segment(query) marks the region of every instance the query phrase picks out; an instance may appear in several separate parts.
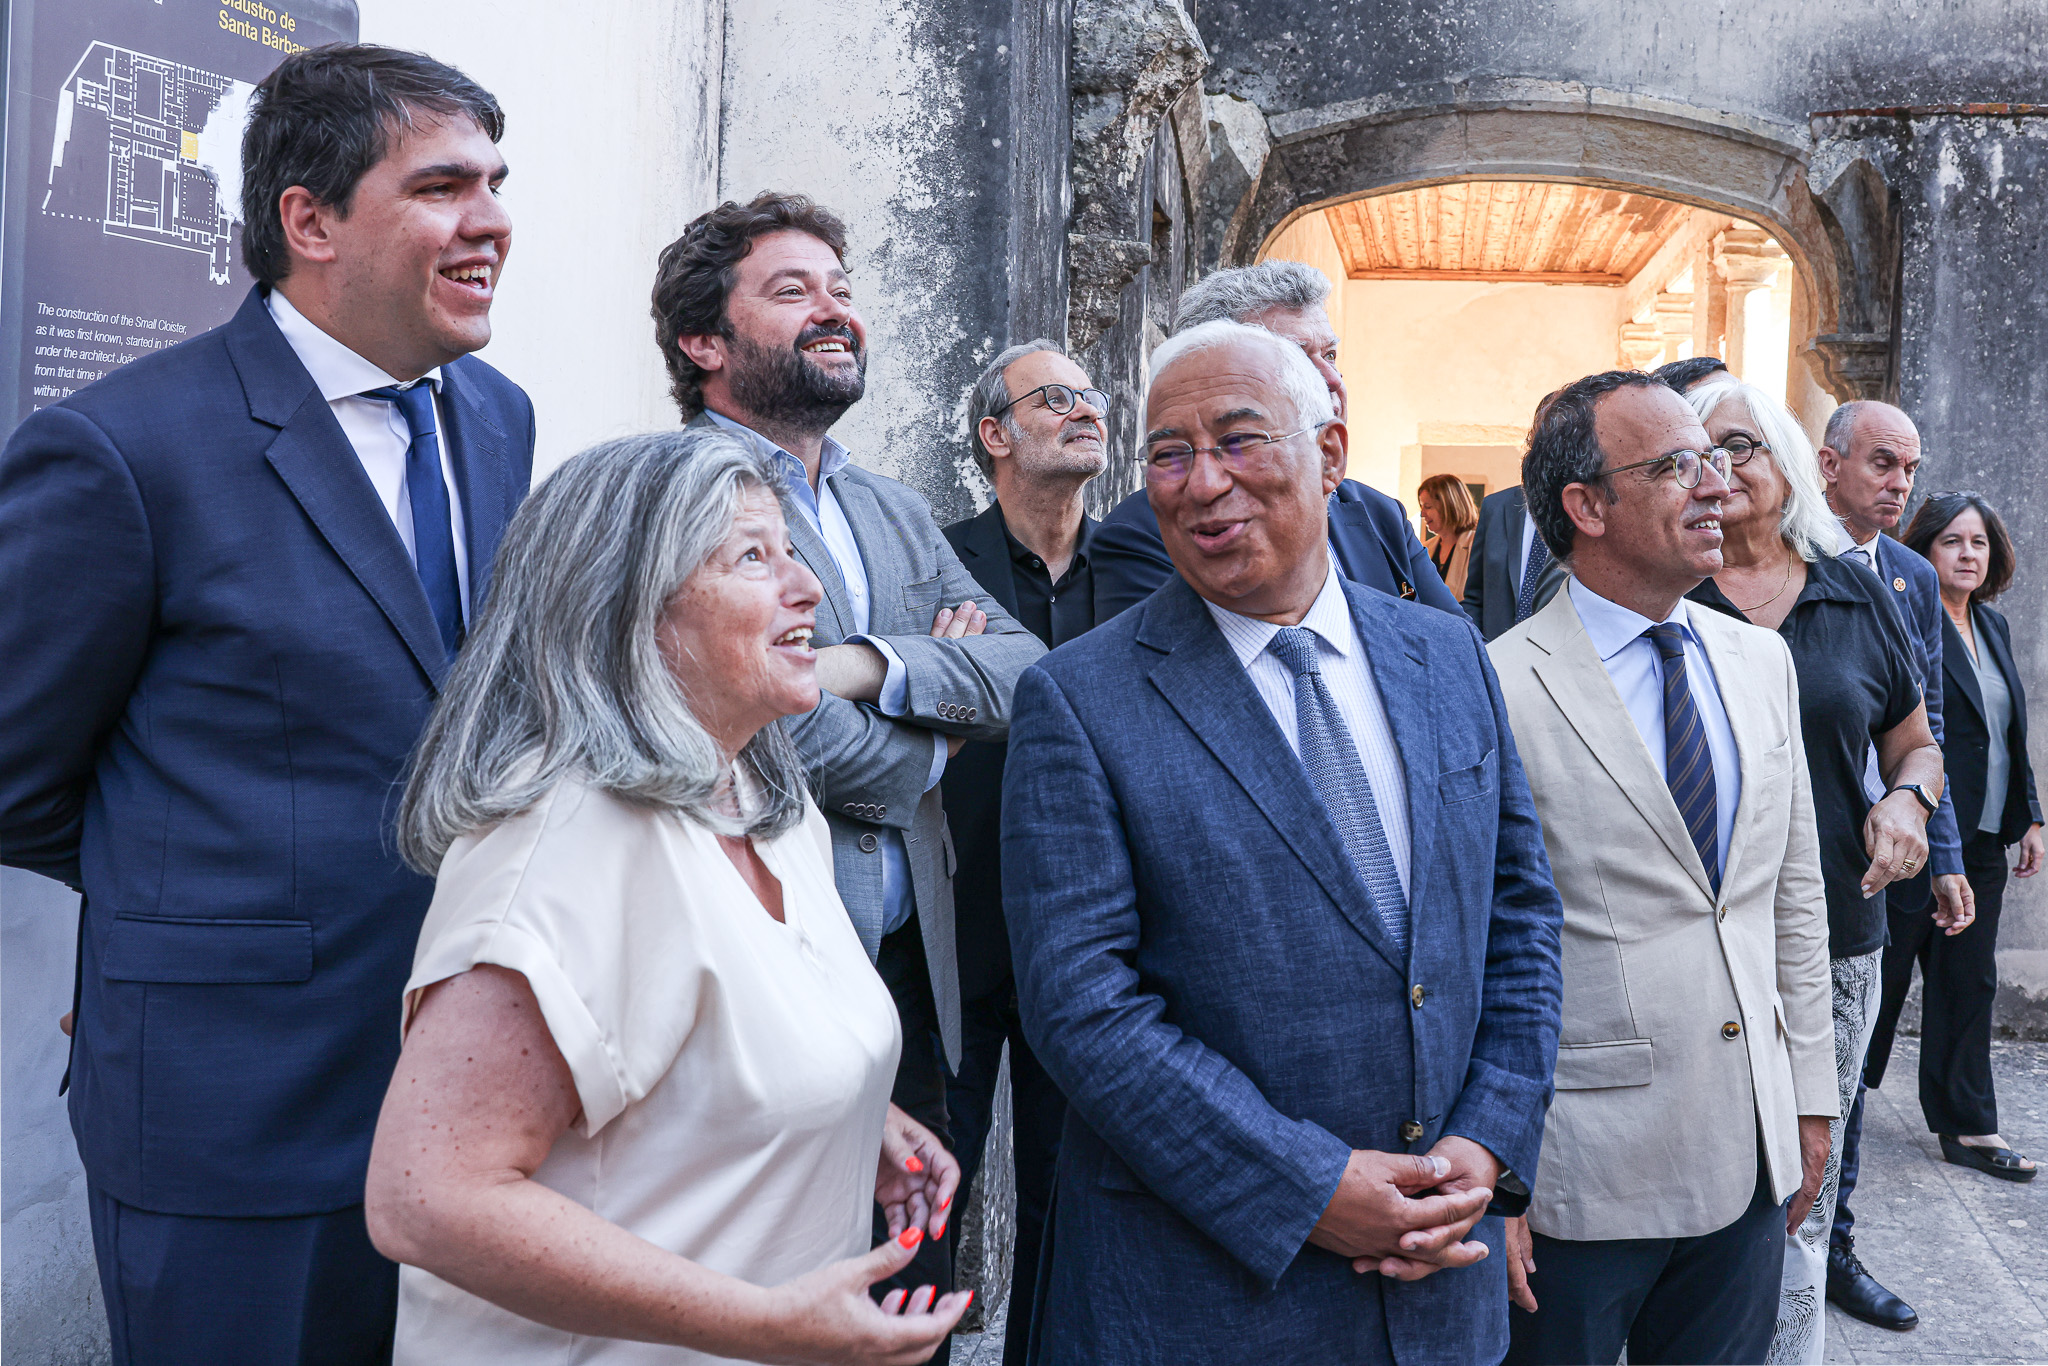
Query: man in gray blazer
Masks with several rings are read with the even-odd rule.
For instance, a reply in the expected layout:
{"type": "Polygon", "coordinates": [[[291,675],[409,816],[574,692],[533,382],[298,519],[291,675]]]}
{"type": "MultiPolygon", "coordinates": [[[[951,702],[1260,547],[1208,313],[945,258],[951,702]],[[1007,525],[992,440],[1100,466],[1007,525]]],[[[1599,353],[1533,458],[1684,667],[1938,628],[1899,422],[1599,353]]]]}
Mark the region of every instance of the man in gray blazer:
{"type": "MultiPolygon", "coordinates": [[[[902,484],[860,468],[826,431],[864,393],[865,332],[843,263],[845,229],[836,217],[801,196],[764,193],[745,205],[729,202],[696,219],[661,255],[653,298],[657,336],[679,406],[693,424],[715,424],[748,434],[772,451],[788,476],[798,514],[787,523],[795,551],[824,585],[815,636],[821,704],[789,726],[833,835],[835,876],[840,896],[899,1008],[904,1036],[894,1101],[948,1142],[944,1071],[960,1057],[960,1014],[951,879],[955,861],[938,788],[947,760],[967,741],[1006,738],[1014,683],[1045,647],[975,583],[947,543],[924,498],[902,484]]],[[[950,1239],[935,1238],[905,1274],[910,1283],[950,1288],[950,1239]]]]}

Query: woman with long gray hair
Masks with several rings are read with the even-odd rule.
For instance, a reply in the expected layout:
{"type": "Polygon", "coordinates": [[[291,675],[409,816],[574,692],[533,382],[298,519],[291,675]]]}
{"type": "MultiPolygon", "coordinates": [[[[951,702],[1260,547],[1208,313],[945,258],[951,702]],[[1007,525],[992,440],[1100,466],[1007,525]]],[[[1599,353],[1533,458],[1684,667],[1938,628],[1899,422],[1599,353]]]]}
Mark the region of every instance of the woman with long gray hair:
{"type": "Polygon", "coordinates": [[[888,1101],[900,1043],[895,1010],[834,890],[829,837],[780,720],[818,702],[811,634],[820,585],[789,548],[780,476],[748,443],[718,430],[688,430],[609,442],[572,459],[533,493],[506,533],[489,602],[421,742],[399,818],[402,854],[438,881],[404,999],[404,1049],[378,1125],[367,1187],[368,1226],[380,1251],[403,1264],[395,1360],[432,1366],[709,1361],[907,1363],[927,1360],[965,1309],[969,1295],[894,1291],[877,1305],[867,1287],[902,1270],[923,1234],[942,1234],[959,1169],[937,1140],[888,1101]],[[869,1252],[872,1200],[883,1205],[893,1237],[869,1252]]]}
{"type": "MultiPolygon", "coordinates": [[[[1729,452],[1729,492],[1722,504],[1723,569],[1688,596],[1705,605],[1780,634],[1792,658],[1799,689],[1799,720],[1810,778],[1828,915],[1837,1096],[1802,1096],[1802,1144],[1818,1145],[1822,1131],[1804,1120],[1832,1110],[1825,1132],[1828,1149],[1818,1189],[1802,1188],[1789,1211],[1779,1313],[1767,1359],[1773,1364],[1823,1361],[1828,1240],[1839,1186],[1843,1118],[1850,1113],[1878,1008],[1881,956],[1886,934],[1885,886],[1911,876],[1927,859],[1926,817],[1939,799],[1943,775],[1903,624],[1876,576],[1833,555],[1838,529],[1824,497],[1814,448],[1784,406],[1753,385],[1718,376],[1683,394],[1715,445],[1729,452]],[[1874,748],[1886,791],[1874,802],[1864,786],[1866,758],[1874,748]]],[[[1776,781],[1766,756],[1743,756],[1743,782],[1776,781]]]]}

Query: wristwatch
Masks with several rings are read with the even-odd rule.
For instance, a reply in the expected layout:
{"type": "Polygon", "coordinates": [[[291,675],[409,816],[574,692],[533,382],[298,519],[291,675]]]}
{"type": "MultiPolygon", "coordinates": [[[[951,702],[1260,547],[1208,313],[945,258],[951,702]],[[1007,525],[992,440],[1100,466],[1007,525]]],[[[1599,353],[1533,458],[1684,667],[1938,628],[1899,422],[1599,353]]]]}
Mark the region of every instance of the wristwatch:
{"type": "Polygon", "coordinates": [[[1938,810],[1938,801],[1930,797],[1924,785],[1916,783],[1898,785],[1888,790],[1884,795],[1889,796],[1897,792],[1904,791],[1912,794],[1930,816],[1938,810]]]}

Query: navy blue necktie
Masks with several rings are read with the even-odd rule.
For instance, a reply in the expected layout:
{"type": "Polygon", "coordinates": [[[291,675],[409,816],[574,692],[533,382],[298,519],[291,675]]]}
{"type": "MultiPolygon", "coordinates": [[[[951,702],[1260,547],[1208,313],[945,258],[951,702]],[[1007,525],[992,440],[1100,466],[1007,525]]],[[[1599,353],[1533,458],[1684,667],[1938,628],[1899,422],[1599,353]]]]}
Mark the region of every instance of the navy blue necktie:
{"type": "Polygon", "coordinates": [[[1321,675],[1315,634],[1302,627],[1281,627],[1267,648],[1293,674],[1299,754],[1312,786],[1328,812],[1371,899],[1375,912],[1401,954],[1407,953],[1409,910],[1367,775],[1329,687],[1321,675]]]}
{"type": "Polygon", "coordinates": [[[1539,533],[1533,539],[1517,596],[1515,621],[1519,623],[1529,617],[1535,609],[1535,600],[1544,572],[1552,558],[1546,544],[1539,533]]]}
{"type": "Polygon", "coordinates": [[[387,387],[366,391],[360,397],[394,403],[407,424],[410,436],[406,462],[406,478],[414,537],[414,556],[417,570],[446,651],[451,658],[461,646],[464,629],[448,492],[443,476],[430,383],[420,382],[408,387],[387,387]]]}
{"type": "Polygon", "coordinates": [[[1720,874],[1717,826],[1717,794],[1713,765],[1703,722],[1690,691],[1681,626],[1665,621],[1646,630],[1662,660],[1667,784],[1715,891],[1719,892],[1720,874]]]}

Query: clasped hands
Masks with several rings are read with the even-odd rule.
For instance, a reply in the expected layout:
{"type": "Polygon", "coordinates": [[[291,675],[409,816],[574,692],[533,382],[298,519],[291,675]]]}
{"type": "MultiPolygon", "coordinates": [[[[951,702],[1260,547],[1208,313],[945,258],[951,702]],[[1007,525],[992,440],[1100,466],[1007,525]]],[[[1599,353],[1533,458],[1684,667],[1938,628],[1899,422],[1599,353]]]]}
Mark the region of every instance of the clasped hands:
{"type": "MultiPolygon", "coordinates": [[[[887,661],[880,651],[864,641],[822,647],[815,650],[816,681],[820,689],[846,700],[873,704],[878,702],[887,676],[887,661]]],[[[970,599],[955,608],[940,607],[929,633],[934,638],[955,639],[984,632],[987,614],[970,599]]],[[[948,737],[949,757],[958,753],[966,737],[948,737]]]]}
{"type": "Polygon", "coordinates": [[[1354,1149],[1336,1192],[1309,1237],[1309,1242],[1352,1259],[1354,1272],[1374,1272],[1412,1282],[1445,1268],[1474,1265],[1489,1254],[1484,1243],[1464,1239],[1489,1207],[1502,1165],[1483,1145],[1462,1137],[1446,1136],[1423,1156],[1354,1149]]]}

